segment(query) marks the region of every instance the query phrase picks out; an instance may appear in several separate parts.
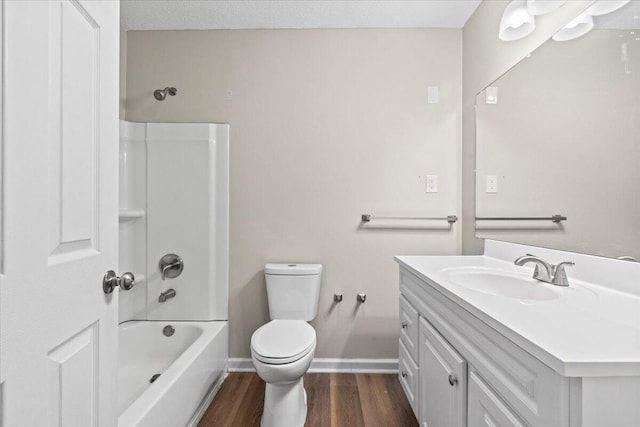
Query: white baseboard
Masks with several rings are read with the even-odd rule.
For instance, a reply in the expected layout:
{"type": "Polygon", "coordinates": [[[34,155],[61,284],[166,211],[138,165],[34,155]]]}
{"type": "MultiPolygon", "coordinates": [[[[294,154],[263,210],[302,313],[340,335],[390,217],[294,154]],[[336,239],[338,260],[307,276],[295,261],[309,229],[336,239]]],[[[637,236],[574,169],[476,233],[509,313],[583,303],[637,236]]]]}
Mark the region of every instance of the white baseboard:
{"type": "Polygon", "coordinates": [[[256,372],[252,362],[251,358],[229,358],[228,365],[228,372],[256,372]]]}
{"type": "MultiPolygon", "coordinates": [[[[316,358],[312,361],[309,373],[382,373],[389,374],[398,372],[398,359],[349,359],[327,358],[316,358]]],[[[251,358],[230,358],[228,364],[229,368],[229,372],[254,372],[255,370],[251,358]]]]}

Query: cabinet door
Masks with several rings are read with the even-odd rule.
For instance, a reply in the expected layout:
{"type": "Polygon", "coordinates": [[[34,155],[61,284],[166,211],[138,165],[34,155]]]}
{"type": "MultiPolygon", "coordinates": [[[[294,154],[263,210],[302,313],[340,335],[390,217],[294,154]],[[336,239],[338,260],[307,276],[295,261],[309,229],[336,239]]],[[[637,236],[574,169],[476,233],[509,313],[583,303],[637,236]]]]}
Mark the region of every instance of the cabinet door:
{"type": "Polygon", "coordinates": [[[420,318],[420,365],[420,389],[419,393],[420,401],[420,424],[425,427],[464,427],[466,423],[466,401],[467,373],[466,362],[455,350],[425,319],[420,318]]]}
{"type": "Polygon", "coordinates": [[[506,405],[485,383],[475,372],[470,372],[469,376],[468,405],[468,427],[524,427],[525,425],[506,405]]]}

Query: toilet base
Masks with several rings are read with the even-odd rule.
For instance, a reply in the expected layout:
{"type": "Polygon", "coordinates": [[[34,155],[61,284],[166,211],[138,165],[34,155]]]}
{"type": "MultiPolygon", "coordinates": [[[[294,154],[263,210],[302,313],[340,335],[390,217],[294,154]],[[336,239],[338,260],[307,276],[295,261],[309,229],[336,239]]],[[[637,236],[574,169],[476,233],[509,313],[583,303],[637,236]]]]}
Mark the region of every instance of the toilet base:
{"type": "Polygon", "coordinates": [[[306,420],[307,410],[307,396],[303,386],[303,379],[301,378],[293,382],[284,384],[266,383],[265,393],[264,408],[261,420],[261,427],[303,427],[306,420]]]}

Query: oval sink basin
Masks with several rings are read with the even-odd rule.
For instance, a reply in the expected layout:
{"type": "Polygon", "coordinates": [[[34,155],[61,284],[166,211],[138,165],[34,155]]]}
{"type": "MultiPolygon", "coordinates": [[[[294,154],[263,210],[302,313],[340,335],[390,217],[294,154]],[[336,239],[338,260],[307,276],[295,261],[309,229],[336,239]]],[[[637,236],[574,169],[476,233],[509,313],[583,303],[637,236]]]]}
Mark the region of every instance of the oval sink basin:
{"type": "Polygon", "coordinates": [[[526,301],[543,301],[556,299],[560,297],[560,293],[551,289],[545,284],[528,276],[496,270],[477,268],[458,268],[446,271],[447,277],[455,284],[466,289],[486,294],[526,301]]]}

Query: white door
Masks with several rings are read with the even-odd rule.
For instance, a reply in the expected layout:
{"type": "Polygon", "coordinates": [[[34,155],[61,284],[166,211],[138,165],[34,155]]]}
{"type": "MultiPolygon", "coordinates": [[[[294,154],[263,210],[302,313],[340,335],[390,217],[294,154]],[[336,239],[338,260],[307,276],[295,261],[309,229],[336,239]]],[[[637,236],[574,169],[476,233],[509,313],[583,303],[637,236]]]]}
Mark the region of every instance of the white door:
{"type": "Polygon", "coordinates": [[[40,1],[0,0],[2,44],[2,170],[0,286],[0,391],[2,427],[91,426],[112,427],[116,425],[117,309],[118,291],[106,296],[102,289],[102,278],[106,270],[117,269],[118,72],[119,5],[117,1],[51,0],[40,1]]]}

